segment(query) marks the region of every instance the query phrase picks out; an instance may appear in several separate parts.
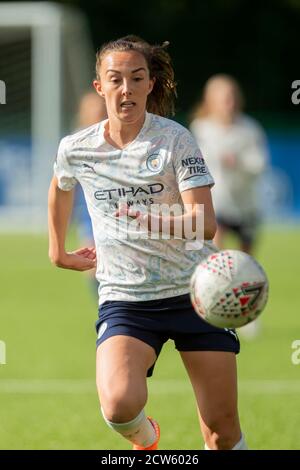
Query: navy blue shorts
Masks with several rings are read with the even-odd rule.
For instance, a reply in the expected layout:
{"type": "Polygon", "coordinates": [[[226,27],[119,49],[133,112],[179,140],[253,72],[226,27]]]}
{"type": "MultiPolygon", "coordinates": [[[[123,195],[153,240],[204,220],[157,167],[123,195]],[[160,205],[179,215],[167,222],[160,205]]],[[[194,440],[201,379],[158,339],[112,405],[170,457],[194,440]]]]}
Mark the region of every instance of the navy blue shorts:
{"type": "MultiPolygon", "coordinates": [[[[240,345],[237,335],[234,330],[222,329],[211,326],[196,314],[192,305],[189,294],[169,298],[147,301],[106,301],[99,308],[99,318],[96,323],[96,329],[98,336],[96,343],[97,347],[109,337],[120,335],[135,337],[153,347],[158,357],[164,343],[169,339],[173,340],[178,351],[223,351],[239,353],[240,345]]],[[[148,371],[147,376],[152,376],[154,365],[148,371]]]]}

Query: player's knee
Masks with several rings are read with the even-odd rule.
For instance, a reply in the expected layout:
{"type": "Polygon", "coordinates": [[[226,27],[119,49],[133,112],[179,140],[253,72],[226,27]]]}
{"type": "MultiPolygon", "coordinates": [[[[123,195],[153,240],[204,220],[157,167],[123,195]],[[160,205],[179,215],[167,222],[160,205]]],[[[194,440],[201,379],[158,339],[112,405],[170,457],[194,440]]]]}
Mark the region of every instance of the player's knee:
{"type": "Polygon", "coordinates": [[[111,392],[108,395],[101,393],[101,404],[104,416],[109,421],[115,423],[122,423],[130,421],[136,417],[141,411],[144,407],[146,403],[146,398],[143,393],[134,393],[127,391],[123,389],[123,391],[111,392]]]}
{"type": "Polygon", "coordinates": [[[141,411],[144,407],[144,404],[140,404],[137,402],[133,402],[129,400],[125,399],[121,399],[117,400],[112,400],[108,403],[102,405],[104,415],[107,420],[113,423],[123,423],[128,422],[134,419],[141,411]]]}

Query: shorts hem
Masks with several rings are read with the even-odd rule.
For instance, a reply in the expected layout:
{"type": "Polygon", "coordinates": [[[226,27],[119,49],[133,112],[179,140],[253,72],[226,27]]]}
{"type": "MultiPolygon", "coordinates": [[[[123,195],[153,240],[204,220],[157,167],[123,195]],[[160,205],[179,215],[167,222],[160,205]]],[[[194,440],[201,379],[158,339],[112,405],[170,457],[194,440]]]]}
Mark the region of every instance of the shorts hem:
{"type": "Polygon", "coordinates": [[[225,348],[219,347],[221,348],[204,347],[198,346],[200,347],[194,347],[180,348],[176,347],[174,348],[180,352],[184,352],[205,351],[210,352],[208,351],[215,352],[231,352],[237,355],[238,354],[240,353],[240,349],[235,349],[225,348]]]}
{"type": "Polygon", "coordinates": [[[157,359],[160,353],[161,349],[160,347],[159,351],[157,347],[156,349],[150,342],[151,341],[147,341],[136,334],[136,336],[134,333],[130,334],[122,332],[117,332],[119,333],[112,334],[105,338],[104,339],[100,338],[96,341],[96,349],[103,343],[110,338],[116,336],[123,336],[132,337],[137,339],[148,345],[154,349],[156,356],[157,359]]]}

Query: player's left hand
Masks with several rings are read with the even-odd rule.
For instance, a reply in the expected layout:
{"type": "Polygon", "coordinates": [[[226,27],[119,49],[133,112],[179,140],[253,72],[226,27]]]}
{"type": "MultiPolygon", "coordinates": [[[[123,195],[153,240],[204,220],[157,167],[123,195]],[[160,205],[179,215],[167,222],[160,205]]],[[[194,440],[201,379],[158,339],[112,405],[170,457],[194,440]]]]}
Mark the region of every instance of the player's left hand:
{"type": "Polygon", "coordinates": [[[80,271],[86,271],[95,268],[97,262],[96,255],[96,251],[94,247],[84,247],[71,252],[67,252],[63,261],[60,266],[66,269],[70,269],[80,271]]]}

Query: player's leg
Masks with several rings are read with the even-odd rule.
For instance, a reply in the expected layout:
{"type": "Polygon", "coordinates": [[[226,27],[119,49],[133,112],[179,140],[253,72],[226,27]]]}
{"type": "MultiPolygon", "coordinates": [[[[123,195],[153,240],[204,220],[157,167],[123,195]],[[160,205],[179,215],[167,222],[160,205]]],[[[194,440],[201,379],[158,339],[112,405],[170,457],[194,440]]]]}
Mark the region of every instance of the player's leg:
{"type": "Polygon", "coordinates": [[[156,359],[156,351],[149,345],[134,337],[118,335],[110,337],[100,344],[97,349],[96,372],[97,387],[103,415],[108,425],[138,447],[149,448],[157,441],[157,431],[154,426],[156,423],[150,420],[145,416],[144,409],[147,399],[147,389],[146,378],[148,369],[153,365],[156,359]]]}
{"type": "MultiPolygon", "coordinates": [[[[253,217],[248,221],[241,224],[239,233],[240,245],[240,249],[250,255],[253,255],[255,245],[257,240],[258,230],[258,222],[257,218],[253,217]]],[[[257,319],[239,329],[239,336],[247,340],[253,340],[257,338],[261,333],[261,327],[262,327],[260,318],[257,319]]]]}
{"type": "Polygon", "coordinates": [[[241,251],[242,251],[250,255],[252,255],[253,251],[253,244],[248,242],[249,241],[241,241],[240,247],[241,251]]]}
{"type": "Polygon", "coordinates": [[[252,226],[249,222],[247,223],[241,223],[237,232],[240,244],[240,249],[246,253],[250,255],[253,255],[254,247],[254,241],[256,233],[256,224],[254,220],[252,226]]]}
{"type": "Polygon", "coordinates": [[[193,387],[197,402],[201,428],[205,443],[205,448],[213,450],[246,449],[246,445],[242,436],[239,421],[237,405],[237,384],[236,361],[235,354],[231,352],[213,351],[181,351],[180,353],[193,387]]]}

